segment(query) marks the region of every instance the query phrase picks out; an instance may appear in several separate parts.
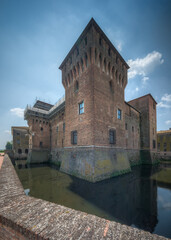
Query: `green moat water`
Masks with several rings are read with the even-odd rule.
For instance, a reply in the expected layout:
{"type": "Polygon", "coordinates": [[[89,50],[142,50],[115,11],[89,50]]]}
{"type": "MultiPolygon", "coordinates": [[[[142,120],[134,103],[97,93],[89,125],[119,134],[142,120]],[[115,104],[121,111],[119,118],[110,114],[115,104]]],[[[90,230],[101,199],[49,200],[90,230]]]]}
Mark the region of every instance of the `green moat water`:
{"type": "Polygon", "coordinates": [[[122,223],[161,235],[171,238],[171,181],[171,166],[142,166],[134,167],[131,173],[100,182],[96,183],[91,183],[60,172],[52,166],[42,165],[25,168],[19,165],[15,167],[19,177],[27,194],[34,197],[39,198],[82,211],[122,223]],[[166,171],[167,180],[163,181],[163,176],[166,171]]]}

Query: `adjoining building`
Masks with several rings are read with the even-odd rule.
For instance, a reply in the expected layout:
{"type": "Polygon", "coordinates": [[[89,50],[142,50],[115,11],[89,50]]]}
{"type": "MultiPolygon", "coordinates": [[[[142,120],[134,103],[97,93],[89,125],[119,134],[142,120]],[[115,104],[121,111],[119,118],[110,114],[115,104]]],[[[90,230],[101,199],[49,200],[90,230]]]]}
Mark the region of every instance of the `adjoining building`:
{"type": "Polygon", "coordinates": [[[161,157],[159,158],[171,160],[171,129],[168,130],[162,131],[158,131],[157,134],[157,147],[158,155],[161,157]]]}
{"type": "Polygon", "coordinates": [[[29,126],[29,156],[28,161],[33,162],[47,161],[50,158],[53,163],[61,162],[60,170],[75,176],[94,182],[131,171],[131,166],[137,164],[144,163],[151,164],[156,161],[157,152],[156,141],[156,102],[150,93],[126,103],[124,95],[127,82],[127,75],[128,65],[95,21],[92,18],[62,63],[59,68],[62,72],[62,82],[65,89],[65,96],[61,99],[53,106],[43,102],[37,101],[33,107],[27,107],[24,114],[29,126]]]}
{"type": "Polygon", "coordinates": [[[11,127],[11,132],[13,136],[13,155],[14,159],[26,159],[28,155],[29,147],[29,131],[28,133],[29,128],[27,127],[11,127]]]}

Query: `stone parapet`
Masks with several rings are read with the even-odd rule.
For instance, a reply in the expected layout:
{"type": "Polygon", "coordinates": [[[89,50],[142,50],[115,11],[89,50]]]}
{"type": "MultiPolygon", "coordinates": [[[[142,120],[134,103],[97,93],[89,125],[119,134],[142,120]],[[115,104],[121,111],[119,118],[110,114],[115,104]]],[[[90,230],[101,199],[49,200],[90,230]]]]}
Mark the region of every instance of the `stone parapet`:
{"type": "Polygon", "coordinates": [[[32,197],[26,196],[23,188],[8,156],[6,154],[0,172],[0,239],[10,240],[43,239],[41,240],[50,239],[101,239],[113,239],[117,240],[134,239],[144,239],[163,240],[167,238],[151,234],[147,232],[111,221],[78,211],[62,206],[32,197]]]}

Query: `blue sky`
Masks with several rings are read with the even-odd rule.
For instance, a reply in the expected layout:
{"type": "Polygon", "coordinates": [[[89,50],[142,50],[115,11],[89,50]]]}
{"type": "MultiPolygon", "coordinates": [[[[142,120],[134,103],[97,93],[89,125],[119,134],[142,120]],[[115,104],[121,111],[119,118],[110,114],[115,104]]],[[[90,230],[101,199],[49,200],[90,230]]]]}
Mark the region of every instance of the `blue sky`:
{"type": "Polygon", "coordinates": [[[10,131],[11,126],[23,126],[28,124],[23,117],[23,111],[27,104],[33,104],[36,98],[54,104],[64,93],[64,89],[61,82],[61,74],[58,68],[61,63],[91,18],[93,17],[130,66],[128,83],[125,93],[125,97],[127,101],[145,94],[151,93],[158,103],[157,114],[157,129],[160,130],[168,129],[171,125],[171,69],[170,65],[171,61],[171,0],[110,0],[105,1],[95,0],[80,1],[28,0],[0,0],[0,108],[1,112],[0,119],[0,149],[4,147],[7,141],[12,139],[10,131]]]}

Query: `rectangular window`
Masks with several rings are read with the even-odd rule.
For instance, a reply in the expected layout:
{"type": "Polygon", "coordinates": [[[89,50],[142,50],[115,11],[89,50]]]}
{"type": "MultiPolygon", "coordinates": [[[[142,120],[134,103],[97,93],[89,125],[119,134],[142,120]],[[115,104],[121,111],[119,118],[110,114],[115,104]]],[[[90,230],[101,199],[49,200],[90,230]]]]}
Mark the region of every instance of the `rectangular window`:
{"type": "Polygon", "coordinates": [[[134,126],[132,126],[132,132],[134,132],[134,126]]]}
{"type": "Polygon", "coordinates": [[[125,125],[125,129],[128,130],[128,127],[126,122],[125,125]]]}
{"type": "Polygon", "coordinates": [[[17,140],[17,144],[20,144],[20,140],[17,140]]]}
{"type": "Polygon", "coordinates": [[[75,144],[73,145],[77,144],[77,131],[72,131],[71,134],[71,144],[75,144]]]}
{"type": "Polygon", "coordinates": [[[153,102],[153,108],[155,111],[155,102],[153,102]]]}
{"type": "Polygon", "coordinates": [[[118,108],[117,114],[117,118],[121,120],[122,115],[122,111],[119,109],[118,108]]]}
{"type": "Polygon", "coordinates": [[[160,143],[158,143],[158,149],[160,149],[160,143]]]}
{"type": "Polygon", "coordinates": [[[79,114],[83,114],[84,112],[84,102],[83,100],[80,104],[79,102],[79,114]]]}
{"type": "Polygon", "coordinates": [[[157,148],[156,147],[156,142],[157,141],[153,140],[153,149],[157,148]]]}
{"type": "Polygon", "coordinates": [[[109,132],[109,143],[112,144],[116,144],[116,130],[110,129],[109,132]]]}
{"type": "Polygon", "coordinates": [[[40,142],[39,146],[42,147],[43,146],[43,142],[40,142]]]}
{"type": "Polygon", "coordinates": [[[21,134],[17,132],[18,137],[19,135],[21,134]]]}

